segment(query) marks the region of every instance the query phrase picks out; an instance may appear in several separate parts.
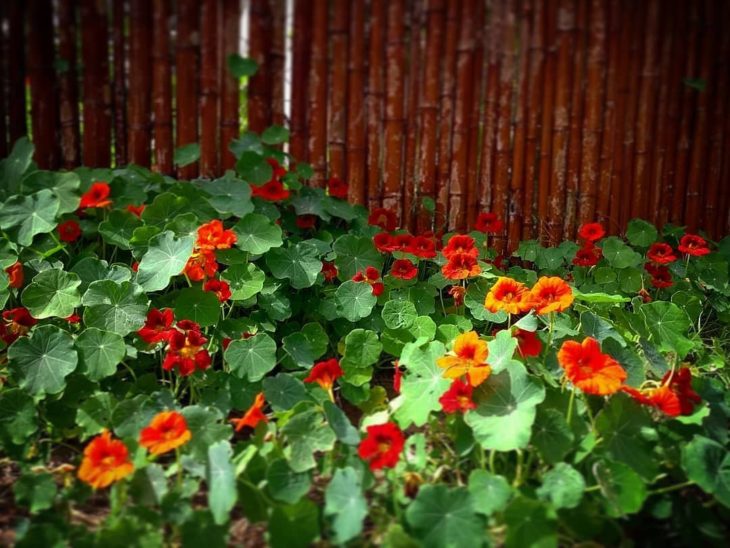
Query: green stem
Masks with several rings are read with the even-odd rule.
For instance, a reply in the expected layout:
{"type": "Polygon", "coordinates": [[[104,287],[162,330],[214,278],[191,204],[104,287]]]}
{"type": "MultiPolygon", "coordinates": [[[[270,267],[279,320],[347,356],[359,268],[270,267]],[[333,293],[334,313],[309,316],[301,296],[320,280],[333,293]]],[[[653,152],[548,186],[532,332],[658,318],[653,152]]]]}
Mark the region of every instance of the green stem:
{"type": "Polygon", "coordinates": [[[179,491],[182,487],[183,472],[180,455],[180,449],[176,447],[175,451],[176,467],[177,465],[176,476],[176,484],[179,491]]]}
{"type": "Polygon", "coordinates": [[[589,404],[588,398],[586,394],[582,392],[582,396],[588,417],[591,424],[591,429],[593,433],[597,435],[595,427],[595,422],[593,413],[589,404]]]}
{"type": "Polygon", "coordinates": [[[687,481],[682,483],[681,483],[661,488],[651,491],[649,491],[649,495],[653,495],[665,493],[670,492],[684,488],[695,484],[693,481],[687,481]]]}
{"type": "Polygon", "coordinates": [[[493,474],[497,473],[495,471],[495,463],[496,453],[495,449],[490,451],[489,460],[489,468],[491,473],[493,474]]]}
{"type": "Polygon", "coordinates": [[[513,487],[519,487],[522,482],[522,472],[523,462],[524,456],[522,451],[518,449],[517,452],[517,461],[516,466],[515,477],[513,483],[513,487]]]}
{"type": "MultiPolygon", "coordinates": [[[[66,246],[59,241],[57,237],[52,230],[49,234],[49,235],[53,240],[56,244],[57,247],[55,249],[59,249],[63,250],[66,255],[70,257],[71,257],[71,255],[66,248],[66,246]]],[[[53,250],[54,252],[55,254],[55,250],[53,250]]]]}
{"type": "Polygon", "coordinates": [[[575,389],[574,387],[571,391],[571,395],[570,395],[568,407],[566,415],[566,421],[569,427],[571,422],[573,410],[574,401],[575,397],[575,389]]]}

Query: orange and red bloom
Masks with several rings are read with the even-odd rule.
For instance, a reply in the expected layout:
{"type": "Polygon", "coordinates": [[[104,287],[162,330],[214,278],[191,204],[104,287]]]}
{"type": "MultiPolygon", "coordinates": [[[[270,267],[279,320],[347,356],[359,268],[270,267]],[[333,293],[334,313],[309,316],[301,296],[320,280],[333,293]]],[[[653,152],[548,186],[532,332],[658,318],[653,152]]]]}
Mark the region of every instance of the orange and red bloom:
{"type": "Polygon", "coordinates": [[[500,277],[487,294],[484,305],[487,310],[494,313],[501,311],[511,314],[519,314],[528,311],[532,308],[531,294],[525,285],[510,278],[500,277]]]}
{"type": "Polygon", "coordinates": [[[578,232],[578,236],[584,240],[590,242],[594,242],[600,240],[605,234],[605,230],[601,224],[596,222],[592,223],[586,223],[580,226],[578,232]]]}
{"type": "Polygon", "coordinates": [[[229,229],[224,229],[222,221],[216,219],[200,226],[197,231],[198,236],[196,243],[196,248],[204,250],[229,249],[237,242],[237,237],[234,231],[229,229]]]}
{"type": "Polygon", "coordinates": [[[263,392],[259,392],[256,396],[253,403],[245,413],[243,416],[237,419],[231,419],[236,432],[241,431],[245,426],[254,429],[261,422],[268,423],[268,417],[264,414],[263,409],[265,405],[265,401],[263,392]]]}
{"type": "Polygon", "coordinates": [[[333,395],[332,390],[335,382],[338,378],[342,377],[344,373],[337,359],[332,358],[327,360],[318,362],[313,366],[308,375],[304,380],[305,383],[316,383],[330,395],[330,399],[333,399],[333,395]]]}
{"type": "Polygon", "coordinates": [[[282,201],[290,197],[290,191],[284,187],[283,183],[277,180],[272,180],[260,186],[251,184],[252,197],[257,197],[269,201],[282,201]]]}
{"type": "Polygon", "coordinates": [[[471,409],[475,409],[476,406],[472,399],[473,389],[472,385],[456,378],[452,383],[448,390],[438,399],[444,412],[448,414],[459,412],[464,413],[471,409]]]}
{"type": "Polygon", "coordinates": [[[591,337],[586,337],[582,343],[575,341],[565,341],[558,352],[558,362],[564,370],[566,378],[575,386],[587,394],[598,395],[609,395],[619,391],[627,377],[626,371],[610,356],[601,352],[599,342],[591,337]]]}
{"type": "Polygon", "coordinates": [[[399,259],[394,261],[391,267],[390,275],[396,278],[407,280],[410,280],[414,278],[418,275],[418,269],[409,259],[399,259]]]}
{"type": "Polygon", "coordinates": [[[142,214],[146,207],[145,203],[137,206],[132,204],[126,206],[126,210],[134,215],[139,218],[142,214]]]}
{"type": "Polygon", "coordinates": [[[187,425],[185,418],[179,413],[175,411],[165,411],[157,414],[152,420],[148,426],[142,429],[139,441],[140,445],[148,450],[151,454],[156,456],[173,450],[188,442],[191,438],[191,433],[187,425]]]}
{"type": "Polygon", "coordinates": [[[380,280],[380,273],[375,267],[367,267],[364,273],[360,271],[353,276],[352,281],[359,282],[364,282],[371,285],[372,293],[376,297],[382,294],[384,290],[384,285],[380,280]]]}
{"type": "Polygon", "coordinates": [[[329,195],[336,198],[343,199],[347,199],[348,190],[348,186],[346,182],[337,177],[331,177],[327,183],[327,190],[329,195]]]}
{"type": "Polygon", "coordinates": [[[184,269],[185,275],[192,281],[201,281],[209,277],[214,277],[219,268],[214,251],[205,249],[201,249],[193,252],[184,269]]]}
{"type": "Polygon", "coordinates": [[[449,290],[449,294],[453,297],[454,301],[454,305],[458,307],[464,305],[464,298],[466,293],[466,289],[462,286],[458,285],[452,285],[449,290]]]}
{"type": "Polygon", "coordinates": [[[662,242],[658,242],[651,245],[646,254],[647,258],[653,263],[663,265],[676,261],[678,257],[674,253],[674,251],[670,245],[662,242]]]}
{"type": "Polygon", "coordinates": [[[31,316],[28,310],[23,307],[16,307],[2,312],[2,321],[0,321],[0,338],[4,341],[6,345],[10,345],[21,336],[25,336],[33,326],[37,324],[37,320],[31,316]]]}
{"type": "Polygon", "coordinates": [[[82,233],[81,229],[77,221],[71,219],[61,223],[57,226],[57,230],[59,235],[59,239],[64,242],[71,243],[75,241],[80,237],[82,233]]]}
{"type": "Polygon", "coordinates": [[[468,255],[476,259],[478,257],[479,251],[475,246],[475,241],[470,235],[456,235],[452,236],[442,250],[443,255],[448,260],[460,255],[468,255]]]}
{"type": "Polygon", "coordinates": [[[228,283],[222,280],[211,279],[206,281],[203,285],[203,290],[207,292],[211,292],[215,293],[218,298],[219,302],[224,302],[231,298],[231,292],[230,287],[228,283]]]}
{"type": "Polygon", "coordinates": [[[182,320],[176,323],[177,329],[171,330],[168,340],[167,352],[162,364],[163,369],[170,371],[176,368],[180,375],[185,376],[191,375],[196,370],[205,370],[211,365],[211,358],[207,350],[204,346],[208,339],[201,333],[199,324],[189,320],[182,320]]]}
{"type": "Polygon", "coordinates": [[[22,264],[17,261],[15,263],[5,269],[8,276],[8,283],[9,287],[18,289],[22,287],[24,282],[24,273],[22,264]]]}
{"type": "Polygon", "coordinates": [[[367,436],[359,443],[358,452],[360,458],[367,462],[371,470],[395,467],[403,450],[405,443],[405,438],[401,431],[395,423],[390,422],[378,425],[372,425],[367,427],[367,436]]]}
{"type": "Polygon", "coordinates": [[[488,378],[491,373],[491,368],[486,362],[488,355],[487,343],[479,338],[477,332],[471,331],[460,335],[455,339],[451,353],[437,359],[437,365],[445,370],[443,374],[443,378],[455,379],[466,376],[471,386],[478,386],[488,378]]]}
{"type": "Polygon", "coordinates": [[[659,386],[650,388],[636,389],[625,385],[620,389],[627,393],[637,402],[657,409],[671,417],[682,415],[689,415],[693,413],[695,404],[701,403],[701,399],[691,386],[691,370],[685,367],[674,372],[670,371],[664,375],[659,386]]]}
{"type": "Polygon", "coordinates": [[[495,213],[485,212],[481,212],[478,216],[475,222],[474,229],[480,232],[487,233],[496,234],[500,232],[504,229],[504,224],[495,213]]]}
{"type": "Polygon", "coordinates": [[[472,255],[464,253],[459,253],[451,257],[442,267],[442,273],[445,278],[452,280],[466,279],[481,274],[481,268],[478,263],[476,258],[472,255]]]}
{"type": "Polygon", "coordinates": [[[88,208],[102,208],[111,205],[113,200],[109,199],[110,191],[110,186],[106,183],[97,181],[92,184],[87,192],[82,195],[80,200],[79,209],[82,210],[88,208]]]}
{"type": "Polygon", "coordinates": [[[156,344],[160,342],[169,340],[170,337],[174,330],[172,326],[174,319],[173,310],[168,308],[160,309],[153,308],[148,311],[146,322],[144,326],[137,331],[138,335],[148,344],[156,344]]]}
{"type": "Polygon", "coordinates": [[[104,488],[124,478],[133,472],[133,466],[129,459],[128,449],[124,443],[120,440],[112,438],[110,433],[105,430],[88,444],[84,450],[84,456],[78,472],[79,479],[96,489],[104,488]]]}
{"type": "Polygon", "coordinates": [[[562,312],[571,306],[574,300],[574,296],[570,287],[565,281],[558,277],[540,277],[531,290],[531,298],[537,314],[547,314],[553,312],[562,312]]]}
{"type": "Polygon", "coordinates": [[[690,256],[701,256],[709,254],[710,250],[705,240],[698,235],[686,234],[680,239],[678,250],[683,253],[690,256]]]}

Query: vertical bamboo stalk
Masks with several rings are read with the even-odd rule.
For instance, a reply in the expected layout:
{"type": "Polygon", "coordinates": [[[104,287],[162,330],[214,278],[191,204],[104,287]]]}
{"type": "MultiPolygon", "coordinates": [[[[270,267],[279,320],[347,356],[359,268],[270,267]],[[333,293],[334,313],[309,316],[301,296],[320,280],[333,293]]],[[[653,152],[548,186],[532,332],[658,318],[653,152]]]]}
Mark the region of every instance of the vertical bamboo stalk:
{"type": "Polygon", "coordinates": [[[369,54],[368,83],[366,96],[367,120],[367,191],[368,207],[372,209],[380,205],[380,175],[381,147],[380,136],[383,130],[384,76],[385,36],[386,16],[384,0],[372,0],[371,4],[369,42],[369,54]]]}
{"type": "Polygon", "coordinates": [[[224,0],[222,7],[223,43],[221,74],[221,114],[219,142],[222,170],[231,169],[235,166],[236,158],[229,149],[230,143],[239,136],[239,80],[233,77],[227,67],[227,59],[230,54],[238,53],[240,16],[241,4],[239,0],[224,0]]]}
{"type": "Polygon", "coordinates": [[[268,0],[251,0],[249,19],[249,55],[258,65],[258,69],[255,75],[250,78],[248,85],[248,114],[249,130],[256,132],[263,132],[272,122],[272,68],[268,61],[267,56],[272,46],[272,33],[273,27],[272,16],[268,0]]]}
{"type": "MultiPolygon", "coordinates": [[[[0,158],[7,157],[9,149],[7,137],[7,122],[8,108],[6,92],[6,84],[8,80],[7,73],[7,69],[8,45],[6,32],[0,31],[0,83],[0,121],[0,158]]],[[[7,19],[7,12],[8,8],[7,3],[0,3],[0,29],[3,28],[7,19]]]]}
{"type": "Polygon", "coordinates": [[[327,0],[313,0],[313,33],[309,82],[309,107],[308,116],[309,136],[308,145],[309,159],[314,172],[311,182],[312,186],[324,186],[327,171],[327,161],[326,157],[327,145],[327,91],[328,87],[327,76],[328,52],[328,4],[327,0]]]}
{"type": "Polygon", "coordinates": [[[470,123],[469,122],[474,84],[472,79],[474,70],[473,61],[474,40],[472,23],[475,4],[474,0],[463,0],[461,6],[459,35],[456,56],[456,82],[449,182],[449,221],[448,226],[449,230],[463,230],[466,225],[466,206],[468,201],[467,186],[467,177],[470,123]]]}
{"type": "Polygon", "coordinates": [[[309,0],[295,0],[292,63],[291,102],[291,133],[290,152],[297,161],[308,161],[307,147],[308,137],[307,114],[310,64],[311,60],[312,30],[312,18],[313,12],[309,0]]]}
{"type": "Polygon", "coordinates": [[[535,216],[534,197],[536,193],[535,189],[539,171],[539,158],[538,139],[541,134],[542,106],[542,98],[544,90],[545,50],[545,19],[544,2],[540,0],[531,0],[532,14],[530,28],[530,59],[529,70],[526,145],[525,162],[522,239],[530,239],[534,236],[535,216]]]}
{"type": "Polygon", "coordinates": [[[349,5],[345,2],[335,2],[333,6],[333,15],[330,21],[329,35],[331,43],[332,59],[330,70],[330,90],[328,116],[328,139],[329,175],[347,179],[346,164],[347,97],[348,52],[349,5]]]}
{"type": "MultiPolygon", "coordinates": [[[[199,18],[198,2],[191,0],[178,0],[177,7],[176,80],[176,147],[198,142],[198,118],[197,99],[199,30],[198,26],[199,18]]],[[[196,177],[198,173],[198,164],[194,163],[177,169],[178,177],[182,179],[190,179],[196,177]]]]}
{"type": "Polygon", "coordinates": [[[349,30],[350,34],[348,64],[348,89],[346,145],[347,173],[349,188],[349,201],[359,204],[366,204],[365,171],[365,122],[366,114],[364,100],[365,74],[365,24],[364,20],[365,10],[365,0],[354,0],[351,4],[350,25],[349,30]]]}
{"type": "Polygon", "coordinates": [[[478,192],[479,198],[479,208],[486,211],[491,208],[493,193],[496,139],[497,127],[497,104],[499,87],[500,61],[499,51],[500,23],[500,3],[506,0],[488,0],[487,7],[487,65],[484,102],[482,150],[480,159],[478,192]]]}
{"type": "Polygon", "coordinates": [[[583,158],[582,138],[581,133],[584,120],[583,106],[584,106],[586,82],[585,73],[586,66],[587,32],[588,11],[589,3],[585,1],[578,1],[576,22],[573,41],[573,66],[569,138],[567,150],[567,162],[565,196],[565,207],[562,234],[563,239],[571,239],[575,238],[578,201],[578,191],[580,184],[581,165],[583,158]]]}
{"type": "MultiPolygon", "coordinates": [[[[423,89],[423,96],[419,109],[421,136],[418,155],[418,175],[417,179],[419,183],[418,198],[427,197],[435,200],[437,169],[436,158],[438,139],[438,124],[440,67],[438,61],[441,57],[445,20],[444,22],[445,11],[444,0],[428,0],[424,74],[423,89]]],[[[417,230],[420,232],[431,229],[430,216],[426,210],[421,210],[417,222],[417,230]]]]}
{"type": "Polygon", "coordinates": [[[106,4],[91,0],[82,0],[81,5],[82,56],[84,66],[83,77],[83,161],[86,166],[105,167],[110,166],[111,138],[111,112],[109,100],[110,94],[108,59],[108,31],[107,26],[108,14],[106,4]]]}
{"type": "Polygon", "coordinates": [[[59,70],[59,114],[62,166],[66,169],[72,169],[80,164],[80,144],[78,98],[78,82],[76,70],[76,17],[75,4],[70,0],[60,0],[58,4],[56,33],[58,37],[58,56],[62,64],[59,70]]]}
{"type": "Polygon", "coordinates": [[[54,56],[52,10],[51,0],[28,0],[29,19],[32,23],[33,29],[29,36],[28,45],[28,73],[31,89],[31,106],[33,139],[35,147],[35,159],[41,168],[54,169],[58,167],[59,154],[58,145],[58,109],[56,83],[54,67],[54,56]]]}
{"type": "Polygon", "coordinates": [[[150,109],[151,69],[152,69],[150,52],[152,31],[150,5],[146,0],[131,0],[130,9],[130,48],[129,71],[128,126],[128,138],[129,160],[134,163],[148,167],[150,163],[150,109]]]}
{"type": "Polygon", "coordinates": [[[595,216],[599,170],[603,104],[604,96],[604,83],[606,67],[606,34],[607,4],[601,0],[592,0],[590,7],[589,32],[586,71],[586,90],[584,106],[583,129],[581,139],[582,156],[578,198],[578,220],[580,224],[593,221],[595,216]]]}
{"type": "Polygon", "coordinates": [[[272,105],[272,123],[279,125],[285,125],[286,119],[284,108],[285,64],[285,51],[286,31],[285,27],[286,11],[286,2],[279,0],[270,0],[271,11],[272,15],[272,39],[271,48],[268,53],[267,60],[271,67],[272,105]]]}
{"type": "Polygon", "coordinates": [[[8,122],[9,148],[11,148],[14,142],[27,134],[26,115],[25,70],[25,27],[26,5],[20,1],[14,1],[6,4],[8,29],[7,69],[8,77],[7,90],[8,112],[8,122]]]}
{"type": "Polygon", "coordinates": [[[153,4],[153,45],[152,49],[153,69],[152,94],[153,112],[154,157],[153,168],[165,174],[172,174],[173,147],[172,132],[172,85],[171,78],[172,72],[170,42],[170,28],[169,24],[171,12],[170,0],[155,0],[153,4]]]}
{"type": "MultiPolygon", "coordinates": [[[[724,235],[730,234],[730,192],[727,192],[727,181],[730,181],[730,116],[726,116],[724,122],[724,149],[722,167],[721,181],[723,181],[725,186],[719,191],[719,201],[718,214],[716,217],[716,233],[718,238],[724,235]]],[[[727,100],[725,112],[730,112],[730,95],[726,95],[727,100]]]]}
{"type": "Polygon", "coordinates": [[[111,85],[113,94],[112,105],[114,152],[115,165],[120,166],[125,165],[129,160],[127,142],[127,68],[126,41],[125,30],[127,26],[127,16],[126,12],[127,2],[120,0],[112,4],[111,44],[113,57],[112,64],[113,81],[111,85]]]}
{"type": "Polygon", "coordinates": [[[468,16],[474,20],[474,30],[473,80],[472,95],[469,118],[469,145],[467,165],[467,182],[466,219],[467,227],[473,227],[479,208],[479,194],[478,189],[480,152],[481,148],[481,110],[484,99],[485,81],[485,33],[485,18],[486,6],[484,1],[477,0],[474,12],[468,16]]]}
{"type": "Polygon", "coordinates": [[[220,69],[218,65],[218,38],[220,15],[219,4],[218,0],[204,0],[201,5],[201,41],[200,56],[201,62],[199,96],[200,128],[200,176],[208,178],[214,177],[219,172],[218,157],[218,131],[219,83],[220,69]]]}

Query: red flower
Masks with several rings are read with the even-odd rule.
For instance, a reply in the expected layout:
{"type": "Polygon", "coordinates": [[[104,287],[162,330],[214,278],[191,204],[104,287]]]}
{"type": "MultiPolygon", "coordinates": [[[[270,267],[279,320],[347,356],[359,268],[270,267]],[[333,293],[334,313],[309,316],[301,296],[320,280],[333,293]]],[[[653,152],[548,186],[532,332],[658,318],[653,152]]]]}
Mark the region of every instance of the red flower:
{"type": "Polygon", "coordinates": [[[694,405],[701,402],[701,397],[691,388],[691,371],[687,368],[681,368],[672,375],[671,371],[665,374],[659,387],[639,390],[624,385],[621,390],[628,394],[636,401],[641,404],[657,408],[665,414],[672,417],[692,414],[694,410],[694,405]]]}
{"type": "Polygon", "coordinates": [[[145,324],[142,328],[137,331],[138,335],[148,344],[154,344],[168,340],[174,331],[172,327],[174,319],[173,309],[167,308],[162,310],[154,308],[149,310],[145,324]]]}
{"type": "Polygon", "coordinates": [[[32,317],[27,309],[23,307],[16,308],[7,310],[2,312],[2,322],[0,322],[0,337],[8,346],[20,337],[26,335],[33,326],[37,324],[37,320],[32,317]]]}
{"type": "Polygon", "coordinates": [[[378,226],[384,230],[390,232],[395,231],[397,224],[397,217],[395,212],[385,208],[375,208],[370,214],[368,218],[368,223],[371,225],[378,226]]]}
{"type": "Polygon", "coordinates": [[[395,467],[398,461],[405,444],[405,439],[402,432],[395,423],[389,422],[384,424],[367,426],[367,436],[360,443],[358,449],[358,453],[361,458],[369,463],[370,469],[374,471],[378,469],[395,467]]]}
{"type": "Polygon", "coordinates": [[[132,205],[127,205],[125,209],[134,215],[139,218],[143,212],[147,205],[143,204],[138,206],[132,205]]]}
{"type": "Polygon", "coordinates": [[[542,344],[536,333],[527,331],[518,328],[515,336],[518,340],[518,352],[523,358],[532,357],[536,357],[540,355],[542,350],[542,344]]]}
{"type": "Polygon", "coordinates": [[[410,248],[413,240],[413,236],[407,233],[403,234],[398,234],[393,237],[393,246],[395,247],[394,251],[410,252],[410,248]]]}
{"type": "Polygon", "coordinates": [[[60,240],[62,241],[71,243],[78,239],[82,233],[81,229],[78,223],[74,220],[68,220],[64,222],[59,224],[57,228],[60,240]]]}
{"type": "Polygon", "coordinates": [[[312,229],[316,227],[317,217],[316,215],[308,214],[303,215],[296,216],[295,223],[298,228],[302,230],[307,230],[312,229]]]}
{"type": "Polygon", "coordinates": [[[110,193],[110,188],[108,184],[104,182],[94,182],[86,193],[82,195],[79,207],[82,210],[88,208],[102,208],[109,205],[113,202],[108,198],[110,193]]]}
{"type": "Polygon", "coordinates": [[[441,250],[446,259],[450,259],[458,255],[467,255],[477,259],[479,252],[475,246],[475,242],[473,238],[467,235],[454,235],[449,240],[446,246],[441,250]]]}
{"type": "Polygon", "coordinates": [[[329,394],[331,400],[334,401],[334,397],[332,391],[335,380],[343,376],[344,373],[337,359],[333,358],[316,363],[311,370],[309,374],[304,380],[305,383],[316,383],[329,394]]]}
{"type": "Polygon", "coordinates": [[[231,298],[231,292],[230,287],[228,283],[222,280],[210,279],[203,284],[203,290],[207,292],[212,292],[216,294],[220,302],[224,302],[231,298]]]}
{"type": "Polygon", "coordinates": [[[254,402],[240,419],[231,419],[237,433],[245,427],[255,429],[260,422],[268,422],[268,417],[262,412],[265,405],[265,401],[263,392],[259,392],[255,398],[254,402]]]}
{"type": "Polygon", "coordinates": [[[598,340],[587,336],[582,343],[575,341],[565,341],[558,352],[558,362],[565,372],[565,377],[586,394],[601,395],[607,395],[615,393],[620,389],[627,377],[626,371],[610,356],[601,352],[598,340]]]}
{"type": "Polygon", "coordinates": [[[272,180],[280,179],[282,177],[287,173],[287,170],[279,164],[279,162],[274,158],[267,158],[266,160],[272,168],[273,173],[272,174],[272,180]]]}
{"type": "Polygon", "coordinates": [[[139,267],[139,263],[138,261],[134,261],[131,266],[131,270],[134,272],[138,272],[139,267]]]}
{"type": "Polygon", "coordinates": [[[457,285],[452,285],[449,290],[449,294],[453,297],[454,301],[454,305],[458,307],[463,305],[465,296],[466,290],[463,286],[457,285]]]}
{"type": "Polygon", "coordinates": [[[122,441],[111,438],[111,434],[105,430],[102,434],[94,438],[84,449],[84,456],[78,472],[79,479],[97,489],[106,487],[111,484],[122,479],[133,472],[133,466],[129,459],[128,450],[126,446],[122,441]]]}
{"type": "Polygon", "coordinates": [[[218,264],[216,260],[215,253],[211,250],[202,249],[193,253],[189,259],[183,271],[191,281],[201,281],[207,277],[213,277],[218,270],[218,264]]]}
{"type": "Polygon", "coordinates": [[[680,411],[681,415],[690,415],[694,410],[694,404],[698,404],[702,401],[700,396],[694,391],[691,385],[692,377],[690,368],[682,367],[672,375],[671,371],[666,373],[663,377],[661,382],[670,388],[679,397],[680,411]]]}
{"type": "Polygon", "coordinates": [[[63,319],[70,324],[75,324],[80,322],[81,321],[81,317],[77,314],[74,313],[69,316],[63,319]]]}
{"type": "Polygon", "coordinates": [[[652,244],[647,252],[647,258],[654,263],[659,264],[668,264],[677,260],[678,257],[674,254],[672,247],[668,244],[661,242],[652,244]]]}
{"type": "Polygon", "coordinates": [[[433,239],[423,236],[417,236],[412,239],[409,247],[406,251],[420,258],[431,259],[436,257],[436,247],[433,239]]]}
{"type": "Polygon", "coordinates": [[[442,270],[442,274],[448,279],[454,280],[457,279],[464,279],[475,276],[481,273],[481,268],[478,264],[474,255],[463,253],[459,253],[451,256],[446,264],[443,265],[442,270]]]}
{"type": "Polygon", "coordinates": [[[205,250],[224,249],[229,249],[236,242],[237,237],[234,231],[224,229],[223,224],[221,220],[213,220],[197,228],[198,237],[196,243],[197,248],[205,250]]]}
{"type": "Polygon", "coordinates": [[[353,276],[352,281],[359,282],[365,282],[371,285],[373,295],[378,296],[382,294],[384,290],[384,286],[380,281],[380,271],[371,266],[366,268],[365,273],[361,271],[358,272],[353,276]]]}
{"type": "Polygon", "coordinates": [[[183,320],[177,323],[178,330],[171,331],[166,353],[162,366],[167,371],[177,368],[180,375],[187,376],[193,373],[196,369],[205,370],[210,366],[211,360],[209,353],[204,347],[207,340],[200,331],[198,324],[188,320],[183,320]]]}
{"type": "Polygon", "coordinates": [[[574,265],[587,267],[594,266],[599,262],[602,257],[602,249],[596,246],[592,242],[588,241],[577,251],[573,261],[574,265]]]}
{"type": "Polygon", "coordinates": [[[486,212],[482,212],[477,217],[474,228],[479,232],[495,234],[500,232],[504,229],[504,224],[495,213],[486,212]]]}
{"type": "Polygon", "coordinates": [[[671,273],[667,267],[663,266],[658,266],[651,272],[652,276],[650,282],[654,287],[659,288],[667,288],[672,286],[673,282],[671,273]]]}
{"type": "Polygon", "coordinates": [[[175,449],[188,442],[191,438],[191,433],[187,425],[185,418],[179,413],[175,411],[165,411],[157,414],[152,420],[149,425],[141,430],[139,444],[143,447],[149,450],[152,455],[160,455],[175,449]]]}
{"type": "Polygon", "coordinates": [[[439,401],[444,412],[448,414],[459,412],[464,413],[471,409],[475,409],[476,406],[472,399],[473,387],[469,384],[459,379],[455,379],[447,391],[440,397],[439,401]]]}
{"type": "Polygon", "coordinates": [[[336,279],[338,272],[337,268],[333,262],[326,261],[322,261],[322,268],[321,270],[324,276],[325,281],[329,282],[336,279]]]}
{"type": "Polygon", "coordinates": [[[601,239],[605,234],[605,230],[601,224],[593,222],[595,223],[588,223],[581,225],[578,232],[578,236],[584,240],[594,242],[601,239]]]}
{"type": "Polygon", "coordinates": [[[371,283],[372,295],[377,297],[381,295],[384,291],[384,284],[380,282],[371,283]]]}
{"type": "Polygon", "coordinates": [[[400,393],[401,389],[402,380],[403,372],[399,365],[399,361],[395,360],[393,363],[394,367],[393,390],[398,394],[400,393]]]}
{"type": "Polygon", "coordinates": [[[680,243],[678,247],[678,250],[683,253],[692,256],[701,256],[709,254],[710,250],[707,245],[707,242],[701,237],[697,235],[687,234],[680,239],[680,243]]]}
{"type": "Polygon", "coordinates": [[[252,197],[257,197],[269,201],[280,201],[289,198],[290,194],[289,190],[287,190],[281,182],[276,180],[272,180],[262,185],[258,186],[251,184],[252,197]]]}
{"type": "Polygon", "coordinates": [[[389,233],[385,232],[380,232],[373,237],[373,242],[376,248],[381,252],[391,252],[398,248],[393,238],[389,233]]]}
{"type": "Polygon", "coordinates": [[[9,287],[18,289],[22,287],[24,282],[24,273],[22,264],[17,261],[15,263],[5,269],[9,279],[8,283],[9,287]]]}
{"type": "Polygon", "coordinates": [[[397,259],[392,265],[390,275],[396,278],[407,280],[410,280],[414,278],[418,275],[418,269],[409,259],[397,259]]]}
{"type": "Polygon", "coordinates": [[[327,189],[330,196],[341,199],[347,199],[348,188],[348,184],[337,177],[331,177],[328,181],[327,185],[327,189]]]}

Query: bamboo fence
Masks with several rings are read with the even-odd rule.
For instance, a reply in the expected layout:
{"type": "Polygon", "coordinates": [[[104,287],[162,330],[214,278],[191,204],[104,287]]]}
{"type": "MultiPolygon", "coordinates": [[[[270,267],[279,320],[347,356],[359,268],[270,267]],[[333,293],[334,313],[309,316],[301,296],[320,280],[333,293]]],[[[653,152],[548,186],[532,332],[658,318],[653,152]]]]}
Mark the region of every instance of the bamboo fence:
{"type": "Polygon", "coordinates": [[[6,155],[17,138],[31,133],[41,169],[138,164],[186,179],[216,177],[236,164],[228,146],[244,129],[261,132],[273,123],[290,127],[292,158],[313,165],[312,185],[323,187],[330,176],[348,181],[351,202],[395,210],[404,228],[414,231],[462,230],[472,226],[479,212],[494,211],[506,224],[493,241],[499,250],[513,249],[521,239],[536,238],[549,242],[575,238],[580,223],[601,220],[611,233],[620,233],[631,218],[642,217],[660,225],[669,222],[718,238],[730,232],[730,1],[710,0],[292,0],[290,14],[286,0],[6,0],[0,3],[0,155],[6,155]],[[228,73],[226,58],[239,49],[240,35],[248,35],[248,56],[259,62],[259,71],[246,82],[239,82],[228,73]],[[199,142],[200,161],[176,170],[172,159],[176,147],[199,142]],[[287,74],[286,37],[291,36],[291,72],[287,74]],[[248,29],[240,28],[245,7],[248,29]]]}

